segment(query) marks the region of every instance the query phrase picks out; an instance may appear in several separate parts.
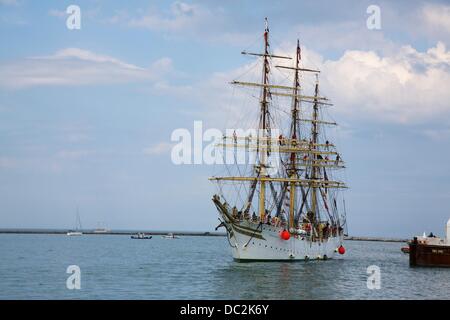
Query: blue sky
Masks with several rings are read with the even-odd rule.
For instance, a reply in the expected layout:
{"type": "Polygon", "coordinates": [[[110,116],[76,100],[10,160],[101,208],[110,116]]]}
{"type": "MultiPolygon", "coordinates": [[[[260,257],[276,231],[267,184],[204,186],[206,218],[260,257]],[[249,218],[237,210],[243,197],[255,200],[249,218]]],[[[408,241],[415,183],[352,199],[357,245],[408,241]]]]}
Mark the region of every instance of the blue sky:
{"type": "Polygon", "coordinates": [[[338,145],[348,165],[346,176],[351,189],[346,192],[349,232],[354,235],[407,237],[427,230],[441,234],[450,215],[450,5],[444,1],[290,1],[277,2],[263,1],[50,1],[0,0],[0,178],[0,227],[73,227],[78,204],[84,228],[95,227],[99,222],[110,228],[193,230],[210,230],[217,224],[217,215],[210,199],[214,189],[206,178],[214,173],[208,165],[178,166],[171,163],[169,145],[171,132],[178,128],[193,129],[193,120],[203,120],[205,126],[222,128],[227,111],[223,104],[230,94],[227,83],[248,67],[250,60],[238,54],[245,48],[257,48],[265,16],[269,17],[273,50],[281,52],[293,48],[296,39],[300,38],[306,61],[323,70],[324,93],[336,103],[330,114],[342,125],[338,145]],[[66,9],[71,3],[81,7],[81,30],[66,29],[66,9]],[[373,3],[381,8],[381,30],[368,30],[366,9],[373,3]]]}

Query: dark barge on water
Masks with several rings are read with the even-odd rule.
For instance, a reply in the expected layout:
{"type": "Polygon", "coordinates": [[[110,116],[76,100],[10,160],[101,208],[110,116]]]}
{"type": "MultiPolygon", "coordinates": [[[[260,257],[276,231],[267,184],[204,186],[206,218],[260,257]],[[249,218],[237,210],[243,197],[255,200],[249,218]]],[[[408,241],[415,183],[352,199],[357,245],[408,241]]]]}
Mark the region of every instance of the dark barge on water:
{"type": "Polygon", "coordinates": [[[417,266],[426,267],[450,267],[450,218],[446,227],[446,238],[442,239],[434,236],[426,236],[416,237],[411,241],[409,243],[409,264],[413,267],[417,266]]]}

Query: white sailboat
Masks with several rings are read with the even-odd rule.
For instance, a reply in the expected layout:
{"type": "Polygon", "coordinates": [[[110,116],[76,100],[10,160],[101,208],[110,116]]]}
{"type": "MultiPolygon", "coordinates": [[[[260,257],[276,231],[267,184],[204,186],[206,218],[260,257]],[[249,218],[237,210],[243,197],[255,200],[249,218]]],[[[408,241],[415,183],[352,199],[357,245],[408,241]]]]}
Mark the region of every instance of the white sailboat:
{"type": "Polygon", "coordinates": [[[264,53],[241,52],[256,57],[262,61],[262,82],[232,81],[234,85],[260,89],[257,110],[258,133],[254,136],[250,134],[238,136],[235,132],[232,136],[223,136],[223,142],[219,144],[225,155],[230,150],[235,153],[239,150],[254,154],[256,161],[252,165],[240,166],[236,163],[227,167],[226,175],[216,176],[209,178],[216,183],[218,192],[212,199],[219,213],[221,224],[217,227],[225,227],[233,258],[238,261],[262,260],[266,261],[283,260],[324,260],[332,258],[337,253],[344,254],[343,239],[346,226],[345,209],[345,201],[338,209],[340,190],[347,187],[344,182],[337,180],[334,176],[338,169],[344,168],[344,163],[335,146],[326,135],[325,126],[337,124],[322,118],[322,108],[331,105],[327,98],[320,96],[318,75],[320,71],[301,66],[301,50],[298,40],[295,57],[276,55],[270,51],[269,38],[269,30],[266,19],[266,27],[263,34],[264,44],[264,53]],[[271,84],[273,69],[285,72],[293,85],[271,84]],[[305,94],[303,83],[306,74],[316,75],[313,94],[305,94]],[[274,174],[271,160],[277,156],[279,167],[274,174]],[[273,61],[283,61],[294,61],[293,65],[276,65],[273,61]],[[286,114],[284,121],[276,118],[282,111],[286,114]],[[279,136],[272,136],[276,128],[280,131],[279,136]]]}
{"type": "Polygon", "coordinates": [[[75,229],[73,230],[69,230],[67,233],[68,236],[80,236],[83,234],[81,230],[82,230],[81,221],[79,214],[79,211],[77,206],[76,220],[75,225],[75,229]]]}

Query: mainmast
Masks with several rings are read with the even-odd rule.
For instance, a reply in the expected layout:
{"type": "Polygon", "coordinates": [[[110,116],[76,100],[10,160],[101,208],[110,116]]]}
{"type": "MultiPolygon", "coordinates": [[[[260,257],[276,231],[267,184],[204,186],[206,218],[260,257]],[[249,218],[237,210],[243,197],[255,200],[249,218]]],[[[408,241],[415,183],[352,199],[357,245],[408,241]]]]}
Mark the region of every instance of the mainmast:
{"type": "MultiPolygon", "coordinates": [[[[260,129],[258,136],[263,138],[263,141],[268,141],[264,138],[268,137],[268,132],[269,127],[267,113],[268,115],[268,97],[269,89],[268,85],[269,77],[269,31],[267,18],[265,18],[264,44],[263,67],[263,80],[262,95],[260,105],[261,103],[261,112],[259,129],[260,129]]],[[[265,215],[265,181],[260,181],[259,206],[259,213],[261,221],[264,221],[265,215]]],[[[260,157],[259,170],[261,178],[266,176],[267,156],[269,152],[269,149],[265,150],[263,148],[260,152],[260,157]]],[[[258,143],[259,146],[259,140],[258,143]]]]}
{"type": "MultiPolygon", "coordinates": [[[[316,74],[316,79],[313,109],[311,131],[311,137],[312,141],[311,146],[312,151],[316,151],[316,147],[318,142],[318,103],[317,99],[319,91],[318,77],[316,74]]],[[[318,214],[317,191],[317,186],[312,184],[311,201],[312,222],[315,226],[318,214]]],[[[312,153],[312,167],[311,180],[318,180],[318,165],[317,161],[319,156],[317,153],[312,153]]]]}
{"type": "Polygon", "coordinates": [[[298,131],[297,133],[298,125],[298,117],[299,95],[299,91],[300,87],[299,78],[299,65],[301,57],[301,54],[299,40],[297,40],[296,59],[295,72],[294,76],[293,97],[292,115],[291,130],[291,138],[293,139],[297,139],[298,131]]]}
{"type": "Polygon", "coordinates": [[[268,126],[267,120],[268,106],[268,94],[269,86],[268,88],[269,74],[269,31],[267,18],[265,18],[264,44],[263,67],[263,86],[261,102],[261,114],[260,129],[262,129],[265,136],[268,126]]]}
{"type": "MultiPolygon", "coordinates": [[[[290,135],[291,141],[296,141],[298,134],[298,121],[299,99],[299,65],[301,57],[299,40],[297,40],[296,58],[295,65],[295,69],[293,91],[293,101],[291,113],[292,118],[291,121],[290,135]]],[[[290,182],[290,192],[289,196],[290,200],[289,211],[289,229],[293,230],[294,226],[296,188],[296,184],[294,182],[290,182]]],[[[296,153],[292,152],[290,155],[290,161],[288,171],[288,177],[293,179],[298,178],[296,165],[297,159],[296,153]]]]}

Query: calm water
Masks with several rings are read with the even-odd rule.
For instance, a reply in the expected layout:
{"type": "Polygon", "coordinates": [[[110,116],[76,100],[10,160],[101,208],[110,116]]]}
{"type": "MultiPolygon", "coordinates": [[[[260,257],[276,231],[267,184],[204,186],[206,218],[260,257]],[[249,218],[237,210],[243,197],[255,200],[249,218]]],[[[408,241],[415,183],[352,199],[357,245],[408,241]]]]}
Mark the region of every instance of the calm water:
{"type": "Polygon", "coordinates": [[[270,263],[237,263],[232,260],[226,239],[221,237],[185,237],[175,240],[166,240],[156,236],[151,240],[132,240],[127,236],[95,236],[69,237],[62,235],[0,235],[0,299],[7,299],[369,299],[450,299],[450,269],[409,268],[407,256],[400,252],[401,243],[362,242],[346,241],[347,254],[342,258],[322,262],[270,263]],[[66,268],[70,265],[78,265],[81,270],[81,290],[67,290],[66,285],[66,268]],[[378,265],[381,269],[381,290],[369,290],[366,285],[367,277],[366,268],[370,265],[378,265]]]}

